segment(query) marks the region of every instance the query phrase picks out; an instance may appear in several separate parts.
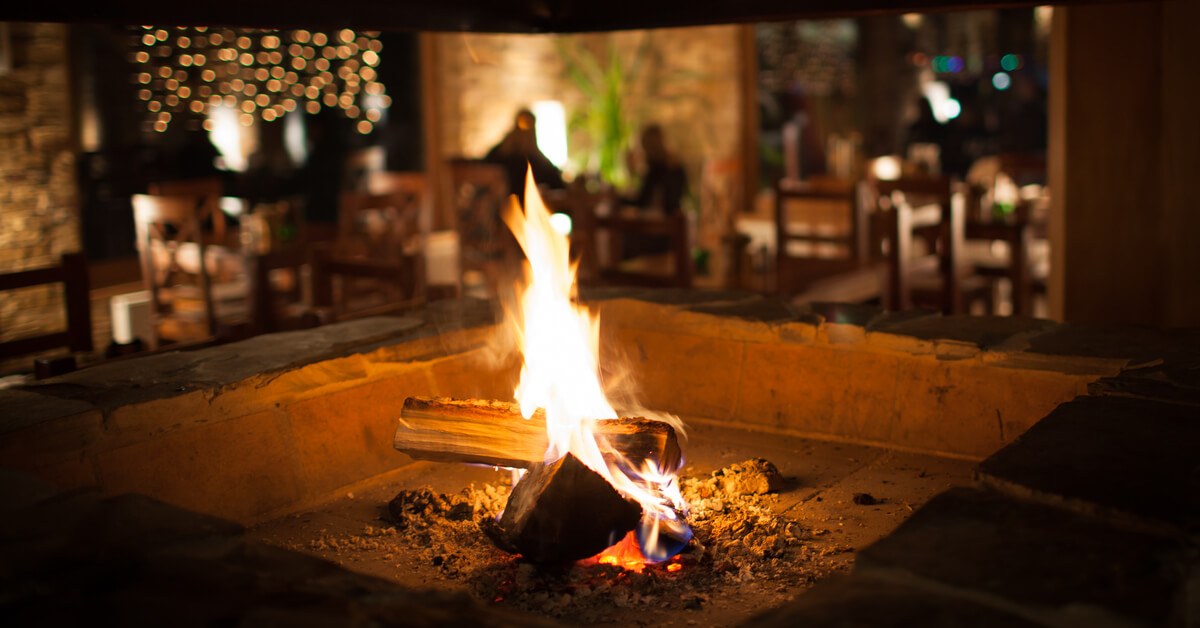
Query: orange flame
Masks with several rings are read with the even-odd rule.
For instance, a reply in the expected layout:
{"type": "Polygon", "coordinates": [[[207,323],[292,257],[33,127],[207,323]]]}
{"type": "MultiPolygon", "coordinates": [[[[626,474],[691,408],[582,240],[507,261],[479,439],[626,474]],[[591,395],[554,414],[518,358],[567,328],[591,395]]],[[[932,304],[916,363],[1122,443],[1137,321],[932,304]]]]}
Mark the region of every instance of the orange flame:
{"type": "Polygon", "coordinates": [[[581,565],[590,565],[598,564],[619,566],[625,569],[642,573],[648,561],[641,551],[634,532],[630,532],[619,542],[593,557],[579,561],[581,565]]]}
{"type": "Polygon", "coordinates": [[[676,469],[660,469],[652,459],[638,470],[594,433],[595,421],[618,417],[606,396],[599,375],[599,318],[575,302],[576,293],[575,268],[569,261],[569,239],[551,227],[550,213],[539,195],[530,169],[527,173],[524,213],[514,196],[504,219],[527,256],[524,287],[518,286],[518,314],[508,317],[525,360],[514,395],[524,416],[529,419],[539,407],[545,410],[548,441],[545,462],[552,462],[569,453],[610,482],[620,493],[641,503],[644,513],[639,535],[646,554],[663,559],[667,551],[657,545],[664,531],[675,538],[691,537],[683,515],[687,508],[675,481],[676,469]]]}

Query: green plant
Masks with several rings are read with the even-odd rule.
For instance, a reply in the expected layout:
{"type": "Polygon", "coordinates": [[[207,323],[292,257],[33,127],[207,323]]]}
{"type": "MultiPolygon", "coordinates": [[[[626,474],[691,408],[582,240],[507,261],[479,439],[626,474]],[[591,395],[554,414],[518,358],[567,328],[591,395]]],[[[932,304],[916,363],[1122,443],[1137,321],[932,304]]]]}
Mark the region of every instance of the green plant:
{"type": "MultiPolygon", "coordinates": [[[[665,67],[655,49],[656,42],[652,31],[645,31],[631,54],[620,52],[631,47],[621,46],[617,35],[605,36],[603,52],[597,54],[585,44],[599,41],[593,36],[572,36],[557,38],[556,45],[565,65],[565,72],[583,95],[582,105],[572,109],[567,128],[573,137],[583,136],[585,142],[573,143],[571,161],[577,172],[595,172],[605,182],[619,189],[628,189],[634,183],[625,158],[644,123],[665,121],[655,118],[682,104],[693,112],[694,118],[682,125],[692,134],[689,156],[704,155],[703,146],[713,140],[713,130],[708,121],[713,106],[697,86],[710,77],[702,72],[665,67]]],[[[685,196],[685,206],[695,206],[701,160],[683,158],[691,184],[685,196]]],[[[668,146],[678,151],[683,143],[680,136],[668,140],[668,146]]]]}
{"type": "Polygon", "coordinates": [[[638,123],[630,102],[652,43],[652,35],[646,32],[627,68],[624,64],[618,50],[610,41],[607,45],[606,63],[602,66],[596,56],[577,37],[565,37],[557,40],[558,51],[564,60],[567,74],[585,97],[585,104],[573,112],[568,123],[569,133],[585,133],[591,141],[592,150],[584,153],[579,165],[582,169],[596,171],[604,181],[616,187],[628,186],[630,177],[625,159],[638,123]]]}

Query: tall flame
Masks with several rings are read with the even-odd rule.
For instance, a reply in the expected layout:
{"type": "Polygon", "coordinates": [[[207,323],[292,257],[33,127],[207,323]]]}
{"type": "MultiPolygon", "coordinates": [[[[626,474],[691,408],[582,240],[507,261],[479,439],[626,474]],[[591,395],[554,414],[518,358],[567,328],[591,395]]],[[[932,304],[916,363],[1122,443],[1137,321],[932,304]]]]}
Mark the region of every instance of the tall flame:
{"type": "Polygon", "coordinates": [[[686,506],[674,478],[678,468],[662,469],[655,460],[649,460],[639,469],[610,447],[603,437],[598,438],[594,429],[595,421],[619,417],[604,393],[599,366],[599,317],[576,303],[576,268],[570,263],[568,238],[551,227],[550,213],[539,195],[530,169],[526,177],[526,193],[524,213],[514,195],[504,219],[527,256],[525,285],[519,292],[519,314],[508,317],[525,358],[515,396],[526,419],[542,407],[545,411],[549,446],[544,460],[552,462],[569,453],[609,481],[620,493],[641,503],[644,512],[638,535],[643,553],[651,560],[663,560],[678,552],[691,536],[684,518],[686,506]]]}

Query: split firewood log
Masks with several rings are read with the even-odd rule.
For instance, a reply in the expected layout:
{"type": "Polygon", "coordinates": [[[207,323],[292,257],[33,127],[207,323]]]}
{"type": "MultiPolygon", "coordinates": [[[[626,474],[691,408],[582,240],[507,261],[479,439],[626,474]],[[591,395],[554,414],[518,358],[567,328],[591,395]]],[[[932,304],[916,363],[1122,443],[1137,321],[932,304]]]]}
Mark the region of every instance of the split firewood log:
{"type": "MultiPolygon", "coordinates": [[[[516,468],[529,468],[544,461],[548,445],[544,411],[539,410],[529,419],[522,418],[517,404],[509,402],[418,397],[411,397],[405,401],[394,439],[394,448],[417,459],[437,461],[473,463],[516,468]]],[[[646,460],[655,460],[661,469],[677,469],[682,459],[675,430],[667,423],[637,417],[596,421],[595,433],[598,439],[605,439],[610,447],[638,467],[646,460]]]]}

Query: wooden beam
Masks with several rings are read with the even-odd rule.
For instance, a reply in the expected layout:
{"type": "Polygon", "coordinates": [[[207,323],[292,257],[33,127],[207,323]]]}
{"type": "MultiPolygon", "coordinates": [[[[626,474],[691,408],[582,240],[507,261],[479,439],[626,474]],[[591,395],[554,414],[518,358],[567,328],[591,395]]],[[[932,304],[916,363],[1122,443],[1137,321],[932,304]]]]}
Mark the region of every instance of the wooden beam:
{"type": "MultiPolygon", "coordinates": [[[[235,11],[214,11],[211,5],[200,3],[115,0],[100,3],[87,0],[61,0],[57,2],[10,2],[0,5],[0,20],[88,23],[212,25],[269,28],[349,28],[372,30],[516,33],[589,32],[802,19],[828,19],[883,14],[1037,6],[1045,0],[843,0],[835,3],[824,0],[759,0],[701,3],[685,0],[652,0],[636,4],[574,1],[548,3],[531,0],[498,3],[487,0],[444,0],[437,2],[351,0],[334,5],[320,0],[295,0],[283,11],[273,3],[241,3],[235,11]]],[[[1064,0],[1061,4],[1099,4],[1105,0],[1064,0]]]]}

